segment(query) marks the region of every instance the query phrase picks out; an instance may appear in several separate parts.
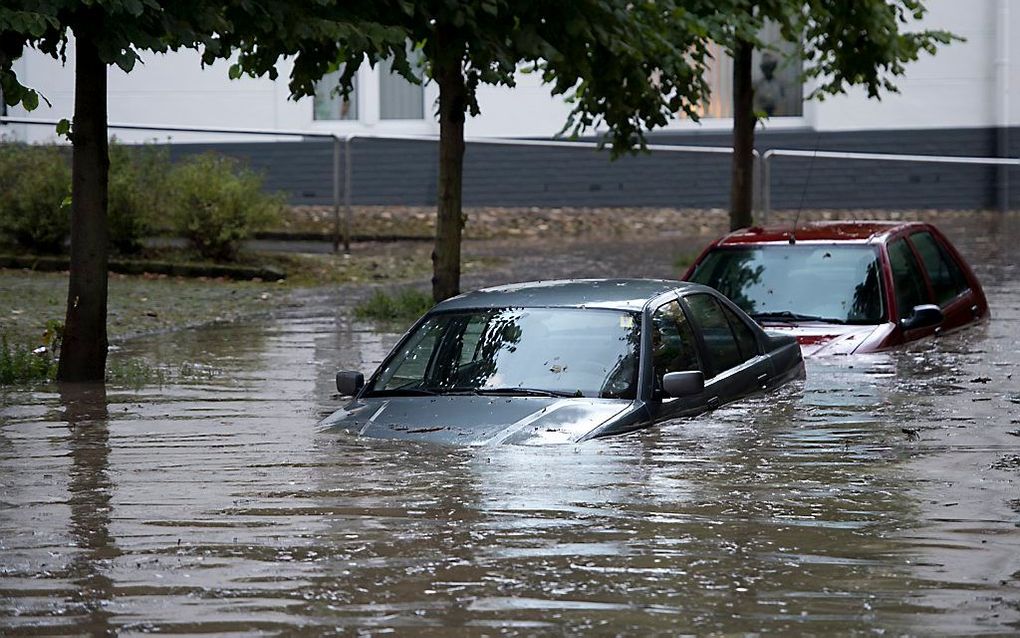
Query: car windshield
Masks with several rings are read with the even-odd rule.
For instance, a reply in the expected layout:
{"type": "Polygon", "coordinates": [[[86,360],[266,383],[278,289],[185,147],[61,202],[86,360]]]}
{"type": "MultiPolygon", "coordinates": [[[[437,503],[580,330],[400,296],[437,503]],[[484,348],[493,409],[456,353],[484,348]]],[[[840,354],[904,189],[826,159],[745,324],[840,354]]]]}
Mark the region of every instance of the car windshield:
{"type": "Polygon", "coordinates": [[[578,396],[633,399],[636,395],[640,326],[640,316],[635,313],[611,310],[570,308],[489,308],[472,311],[439,313],[429,317],[404,341],[400,348],[385,364],[366,396],[440,394],[467,394],[549,396],[578,396]]]}
{"type": "Polygon", "coordinates": [[[754,318],[763,321],[820,321],[832,323],[875,324],[884,321],[885,314],[880,287],[879,267],[876,247],[864,245],[785,244],[731,248],[718,248],[709,253],[698,266],[690,279],[717,289],[754,318]]]}

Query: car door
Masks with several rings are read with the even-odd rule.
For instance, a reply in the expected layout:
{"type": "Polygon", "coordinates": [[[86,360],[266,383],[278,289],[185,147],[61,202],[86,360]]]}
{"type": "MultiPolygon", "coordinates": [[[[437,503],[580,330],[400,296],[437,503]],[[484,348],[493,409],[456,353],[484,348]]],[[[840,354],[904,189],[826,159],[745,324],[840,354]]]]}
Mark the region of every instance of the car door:
{"type": "MultiPolygon", "coordinates": [[[[887,249],[893,283],[893,294],[896,307],[895,320],[899,321],[911,316],[914,306],[932,303],[925,276],[915,255],[906,238],[901,236],[889,242],[887,249]]],[[[915,340],[934,333],[939,326],[928,326],[910,330],[903,331],[903,341],[915,340]]]]}
{"type": "Polygon", "coordinates": [[[766,385],[772,373],[768,358],[762,355],[760,345],[754,332],[738,314],[709,292],[685,294],[683,301],[688,309],[701,337],[706,379],[706,401],[714,407],[754,392],[766,385]]]}
{"type": "Polygon", "coordinates": [[[979,306],[976,302],[973,292],[961,267],[947,250],[929,230],[923,230],[910,234],[909,240],[918,256],[925,271],[934,303],[939,305],[945,316],[942,326],[943,331],[963,326],[979,317],[979,306]]]}
{"type": "Polygon", "coordinates": [[[706,401],[704,393],[679,398],[664,396],[662,380],[665,373],[674,372],[704,370],[701,358],[699,341],[696,337],[690,321],[678,301],[674,299],[661,305],[652,312],[650,326],[651,334],[652,394],[649,406],[654,419],[661,419],[704,410],[706,401]]]}

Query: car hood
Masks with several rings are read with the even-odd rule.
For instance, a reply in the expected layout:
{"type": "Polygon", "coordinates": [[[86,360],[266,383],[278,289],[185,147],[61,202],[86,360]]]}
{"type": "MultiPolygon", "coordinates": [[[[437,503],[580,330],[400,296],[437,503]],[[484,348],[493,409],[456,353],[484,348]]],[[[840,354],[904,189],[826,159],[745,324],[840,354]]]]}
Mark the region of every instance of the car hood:
{"type": "Polygon", "coordinates": [[[883,339],[888,334],[889,324],[871,325],[847,325],[819,323],[792,325],[784,323],[774,323],[764,322],[763,327],[769,332],[795,336],[800,344],[804,356],[844,355],[859,352],[870,352],[879,348],[883,339]]]}
{"type": "Polygon", "coordinates": [[[382,438],[413,440],[470,445],[510,443],[538,444],[576,441],[596,428],[634,405],[632,401],[608,399],[484,396],[438,396],[434,397],[383,397],[359,399],[322,421],[320,426],[348,431],[353,434],[382,438]]]}

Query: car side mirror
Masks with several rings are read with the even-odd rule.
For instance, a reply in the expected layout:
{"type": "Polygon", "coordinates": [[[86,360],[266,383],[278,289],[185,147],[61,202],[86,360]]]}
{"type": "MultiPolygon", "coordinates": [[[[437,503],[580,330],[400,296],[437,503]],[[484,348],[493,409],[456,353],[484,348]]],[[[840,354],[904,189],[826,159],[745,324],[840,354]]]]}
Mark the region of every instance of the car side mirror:
{"type": "Polygon", "coordinates": [[[939,325],[944,319],[944,315],[939,306],[932,304],[922,304],[914,307],[911,315],[900,320],[901,327],[905,330],[911,330],[939,325]]]}
{"type": "Polygon", "coordinates": [[[682,397],[696,395],[704,390],[704,374],[700,371],[682,371],[666,373],[663,377],[663,390],[669,397],[682,397]]]}
{"type": "Polygon", "coordinates": [[[365,384],[363,373],[352,371],[339,371],[336,375],[336,386],[339,393],[344,396],[354,396],[365,384]]]}

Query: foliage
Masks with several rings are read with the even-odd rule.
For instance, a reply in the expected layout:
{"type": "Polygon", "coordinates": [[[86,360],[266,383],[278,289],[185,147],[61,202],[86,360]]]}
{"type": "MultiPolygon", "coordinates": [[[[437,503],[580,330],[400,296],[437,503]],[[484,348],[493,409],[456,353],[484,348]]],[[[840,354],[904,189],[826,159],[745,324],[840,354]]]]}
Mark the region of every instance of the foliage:
{"type": "MultiPolygon", "coordinates": [[[[13,67],[26,48],[33,48],[65,63],[67,45],[73,35],[75,50],[75,99],[73,128],[62,121],[56,131],[72,140],[74,154],[71,211],[73,223],[71,262],[66,319],[66,337],[57,374],[62,380],[95,381],[103,380],[107,351],[106,315],[108,234],[107,209],[108,168],[106,87],[108,66],[114,64],[129,73],[142,51],[164,52],[182,47],[196,48],[234,27],[223,18],[224,4],[192,0],[161,2],[157,0],[103,0],[99,2],[81,2],[77,0],[6,0],[0,4],[0,88],[7,105],[21,104],[30,111],[38,106],[39,94],[21,84],[13,67]]],[[[230,2],[240,12],[262,17],[257,3],[230,2]]]]}
{"type": "Polygon", "coordinates": [[[927,11],[923,0],[856,0],[852,2],[832,2],[828,0],[729,0],[729,10],[741,18],[722,30],[719,37],[731,52],[738,41],[750,42],[757,48],[769,48],[769,44],[760,41],[758,35],[766,22],[777,23],[785,41],[799,45],[805,79],[818,81],[809,98],[822,98],[826,95],[845,93],[849,86],[863,86],[871,98],[879,97],[882,90],[897,92],[893,77],[903,75],[907,63],[917,60],[921,53],[935,54],[937,47],[962,38],[944,30],[909,30],[909,22],[921,20],[927,11]]]}
{"type": "Polygon", "coordinates": [[[176,230],[190,241],[203,257],[219,261],[228,261],[236,258],[241,241],[249,237],[252,232],[277,222],[283,205],[282,197],[264,193],[260,176],[231,158],[206,153],[182,162],[171,171],[168,177],[170,219],[176,230]]]}
{"type": "Polygon", "coordinates": [[[0,199],[0,231],[12,237],[22,246],[33,251],[47,253],[62,252],[69,230],[69,213],[67,205],[70,189],[70,171],[66,155],[56,146],[32,146],[15,143],[0,144],[0,184],[4,184],[3,195],[0,199]]]}
{"type": "Polygon", "coordinates": [[[391,68],[412,82],[435,81],[439,89],[440,155],[433,289],[437,301],[459,290],[460,245],[464,218],[461,204],[465,117],[479,113],[477,90],[482,84],[514,86],[516,72],[524,65],[538,70],[554,95],[564,95],[574,108],[562,131],[575,135],[596,130],[618,155],[645,145],[645,130],[666,125],[680,110],[697,119],[697,107],[707,95],[708,87],[704,77],[710,41],[730,17],[711,0],[661,0],[641,2],[630,0],[378,0],[362,2],[304,4],[305,15],[272,12],[279,7],[270,1],[265,16],[274,26],[255,33],[225,34],[217,39],[218,49],[206,48],[206,63],[228,51],[240,52],[230,74],[275,77],[279,56],[292,56],[290,87],[293,98],[313,95],[317,82],[328,72],[339,71],[336,92],[348,96],[360,65],[391,57],[391,68]],[[423,75],[409,62],[421,58],[423,75]],[[413,55],[408,55],[407,44],[414,46],[413,55]]]}
{"type": "MultiPolygon", "coordinates": [[[[66,147],[54,145],[29,145],[17,143],[0,144],[0,183],[5,184],[4,197],[0,199],[0,231],[10,236],[23,246],[35,252],[48,253],[63,253],[70,222],[69,214],[70,174],[66,147]]],[[[108,203],[109,238],[111,246],[123,254],[135,254],[142,248],[141,240],[152,231],[157,220],[165,218],[167,175],[171,166],[167,149],[156,145],[127,146],[113,142],[110,147],[109,198],[108,203]]]]}
{"type": "MultiPolygon", "coordinates": [[[[206,48],[206,63],[235,48],[241,52],[231,74],[276,77],[279,55],[294,55],[289,85],[293,98],[314,95],[316,83],[328,72],[340,70],[337,92],[348,95],[360,65],[391,57],[394,70],[413,82],[421,82],[420,71],[411,67],[411,58],[424,57],[425,76],[434,79],[438,64],[452,61],[462,69],[467,92],[463,107],[465,113],[478,114],[477,89],[482,84],[514,86],[515,74],[522,65],[538,70],[554,95],[564,95],[574,108],[563,130],[574,135],[594,130],[605,131],[604,138],[618,155],[644,144],[644,131],[667,124],[680,110],[697,119],[699,105],[708,94],[703,72],[709,59],[708,47],[713,35],[719,34],[731,18],[710,0],[669,0],[635,3],[630,0],[570,0],[552,3],[541,0],[379,0],[371,3],[323,4],[308,10],[314,18],[304,30],[291,26],[298,16],[285,12],[272,18],[280,27],[253,37],[227,34],[217,39],[217,48],[206,48]],[[407,41],[415,45],[414,56],[408,56],[407,41]]],[[[269,14],[277,5],[270,3],[269,14]]]]}
{"type": "Polygon", "coordinates": [[[377,289],[369,299],[357,305],[354,310],[354,314],[357,318],[410,325],[432,307],[433,303],[432,296],[416,289],[403,289],[392,295],[377,289]]]}
{"type": "Polygon", "coordinates": [[[169,378],[168,371],[164,368],[153,366],[142,360],[133,358],[125,360],[115,359],[111,361],[106,370],[106,382],[129,387],[133,389],[139,389],[147,385],[154,384],[162,386],[168,382],[169,378]]]}
{"type": "Polygon", "coordinates": [[[112,247],[122,254],[136,254],[142,249],[142,239],[151,234],[158,220],[165,219],[167,195],[167,175],[171,167],[168,148],[151,144],[127,146],[114,142],[109,146],[110,168],[108,189],[108,210],[109,240],[112,247]]]}
{"type": "MultiPolygon", "coordinates": [[[[77,0],[50,0],[44,3],[33,0],[5,0],[0,6],[0,86],[5,103],[12,106],[20,104],[29,111],[37,109],[41,96],[33,88],[22,85],[13,67],[14,61],[20,58],[26,48],[33,48],[63,62],[66,61],[66,49],[70,38],[87,39],[95,45],[103,62],[129,73],[140,58],[140,51],[165,52],[182,48],[194,48],[213,42],[216,34],[236,28],[225,14],[230,7],[236,16],[249,16],[253,21],[262,16],[261,8],[244,3],[212,3],[199,0],[176,0],[172,2],[159,2],[155,0],[105,0],[101,2],[81,2],[77,0]]],[[[275,0],[280,5],[289,4],[282,0],[275,0]]]]}
{"type": "Polygon", "coordinates": [[[11,385],[54,380],[57,370],[57,360],[63,329],[61,322],[49,321],[44,332],[41,345],[34,347],[21,344],[10,344],[6,334],[0,335],[0,386],[11,385]]]}
{"type": "Polygon", "coordinates": [[[933,55],[939,46],[961,39],[945,30],[908,31],[910,20],[921,20],[927,11],[922,0],[855,0],[851,2],[833,2],[829,0],[728,0],[728,11],[739,18],[719,33],[718,39],[735,59],[734,95],[734,155],[730,209],[731,229],[751,225],[752,175],[754,126],[761,114],[755,113],[751,104],[753,92],[750,64],[751,48],[769,48],[770,44],[760,41],[759,34],[766,23],[777,24],[785,41],[799,46],[798,56],[803,62],[803,78],[817,83],[808,97],[821,100],[828,95],[843,93],[851,86],[863,86],[870,98],[879,98],[882,91],[897,92],[893,79],[903,74],[907,63],[917,60],[922,51],[933,55]]]}
{"type": "Polygon", "coordinates": [[[31,383],[31,382],[52,380],[56,374],[56,360],[46,351],[38,352],[34,349],[20,344],[9,345],[6,334],[0,338],[0,386],[31,383]]]}
{"type": "Polygon", "coordinates": [[[822,0],[810,0],[807,9],[811,14],[811,19],[805,18],[803,10],[791,20],[794,33],[800,33],[808,62],[805,71],[807,77],[819,79],[819,83],[810,96],[820,98],[827,94],[844,93],[849,85],[863,86],[871,98],[879,97],[881,90],[897,92],[892,77],[903,75],[906,63],[917,60],[921,52],[935,54],[937,46],[963,40],[946,30],[927,30],[911,32],[903,30],[911,19],[920,20],[927,11],[921,0],[860,0],[850,3],[835,3],[822,0]]]}

